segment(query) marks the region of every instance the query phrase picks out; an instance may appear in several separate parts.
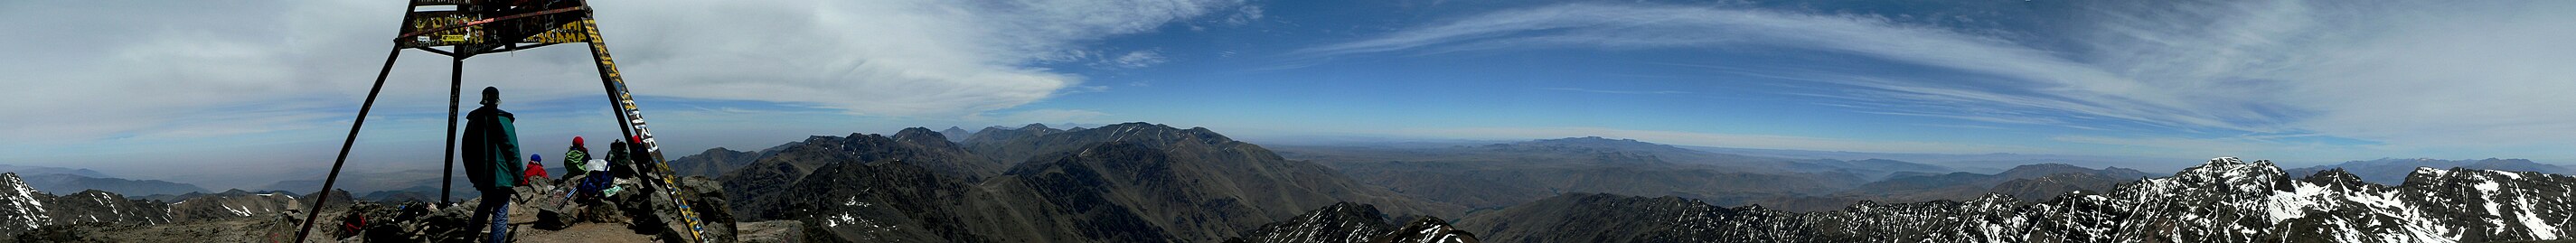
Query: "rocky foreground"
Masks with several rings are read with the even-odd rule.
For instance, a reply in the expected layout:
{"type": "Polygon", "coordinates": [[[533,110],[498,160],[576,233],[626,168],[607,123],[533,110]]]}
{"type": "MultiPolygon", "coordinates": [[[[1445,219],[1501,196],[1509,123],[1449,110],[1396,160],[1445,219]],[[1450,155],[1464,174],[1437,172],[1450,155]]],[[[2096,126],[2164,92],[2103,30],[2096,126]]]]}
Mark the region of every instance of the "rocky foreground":
{"type": "MultiPolygon", "coordinates": [[[[60,197],[28,188],[13,174],[0,174],[0,209],[0,233],[11,235],[0,242],[157,242],[181,239],[197,242],[292,242],[311,200],[284,193],[252,193],[237,191],[195,197],[177,202],[132,199],[96,190],[60,197]]],[[[631,189],[599,200],[570,200],[563,197],[564,190],[543,181],[532,187],[522,187],[509,212],[514,240],[524,242],[681,242],[702,238],[707,242],[800,242],[804,235],[802,225],[791,221],[736,223],[723,200],[722,186],[702,177],[681,180],[681,189],[702,221],[703,234],[691,234],[690,225],[682,223],[679,206],[670,204],[669,193],[631,189]]],[[[380,203],[352,201],[339,193],[319,216],[306,242],[477,242],[487,225],[467,222],[480,199],[475,197],[450,206],[421,202],[380,203]]]]}

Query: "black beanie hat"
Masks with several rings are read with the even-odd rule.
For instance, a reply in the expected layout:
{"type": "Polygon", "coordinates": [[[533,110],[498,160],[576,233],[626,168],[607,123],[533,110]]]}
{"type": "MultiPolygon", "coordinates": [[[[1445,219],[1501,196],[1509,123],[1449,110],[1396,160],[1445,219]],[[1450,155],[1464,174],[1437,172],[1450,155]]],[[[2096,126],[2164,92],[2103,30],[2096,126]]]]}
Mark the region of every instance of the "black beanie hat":
{"type": "Polygon", "coordinates": [[[497,88],[488,86],[481,91],[482,97],[480,103],[486,105],[494,105],[499,99],[499,91],[497,88]]]}

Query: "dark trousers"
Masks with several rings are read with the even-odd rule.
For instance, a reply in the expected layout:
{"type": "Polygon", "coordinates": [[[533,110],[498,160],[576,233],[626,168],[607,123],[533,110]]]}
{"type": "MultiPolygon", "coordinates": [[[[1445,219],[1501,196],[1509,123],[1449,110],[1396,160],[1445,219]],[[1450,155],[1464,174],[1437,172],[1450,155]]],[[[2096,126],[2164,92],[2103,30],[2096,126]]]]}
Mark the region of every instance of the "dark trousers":
{"type": "Polygon", "coordinates": [[[491,225],[488,241],[496,243],[505,242],[509,227],[507,218],[508,214],[509,204],[514,196],[516,190],[500,189],[500,190],[483,191],[483,201],[478,205],[473,218],[467,222],[485,222],[487,217],[491,225]]]}

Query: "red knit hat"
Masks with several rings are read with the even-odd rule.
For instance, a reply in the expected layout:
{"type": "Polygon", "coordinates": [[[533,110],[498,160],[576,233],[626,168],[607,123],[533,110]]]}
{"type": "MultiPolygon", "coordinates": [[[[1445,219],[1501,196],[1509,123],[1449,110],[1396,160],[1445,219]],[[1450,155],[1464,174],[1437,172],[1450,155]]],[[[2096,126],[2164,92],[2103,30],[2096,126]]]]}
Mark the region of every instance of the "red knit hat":
{"type": "Polygon", "coordinates": [[[573,138],[572,142],[574,146],[583,146],[584,142],[582,137],[576,136],[577,137],[573,138]]]}

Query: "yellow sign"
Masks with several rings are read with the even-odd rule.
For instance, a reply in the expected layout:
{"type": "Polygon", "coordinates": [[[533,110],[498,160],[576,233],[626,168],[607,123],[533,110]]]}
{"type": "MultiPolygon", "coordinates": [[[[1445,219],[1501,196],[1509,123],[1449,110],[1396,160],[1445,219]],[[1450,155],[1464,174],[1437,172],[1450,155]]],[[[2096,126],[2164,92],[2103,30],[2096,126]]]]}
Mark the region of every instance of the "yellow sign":
{"type": "Polygon", "coordinates": [[[525,43],[577,43],[588,42],[588,34],[578,30],[582,28],[581,22],[569,22],[562,25],[531,37],[520,42],[525,43]]]}
{"type": "MultiPolygon", "coordinates": [[[[504,21],[497,23],[489,23],[439,31],[396,41],[399,48],[450,46],[492,44],[507,44],[503,42],[495,42],[497,31],[493,28],[510,28],[522,30],[544,29],[536,34],[515,41],[515,43],[582,43],[590,41],[588,33],[581,31],[582,26],[580,21],[570,21],[552,26],[538,27],[525,24],[545,24],[543,23],[522,21],[504,21]]],[[[404,26],[401,33],[412,33],[428,30],[436,30],[452,26],[460,26],[476,21],[488,21],[484,15],[474,13],[455,11],[434,11],[432,12],[414,12],[410,23],[404,26]]]]}
{"type": "MultiPolygon", "coordinates": [[[[451,29],[423,35],[405,40],[397,40],[397,46],[402,48],[482,44],[488,31],[483,31],[486,26],[467,26],[469,27],[451,29]]],[[[454,26],[464,25],[470,21],[482,19],[479,14],[453,11],[439,11],[437,12],[418,12],[412,13],[411,22],[405,25],[400,33],[410,33],[425,30],[430,30],[454,26]]]]}

